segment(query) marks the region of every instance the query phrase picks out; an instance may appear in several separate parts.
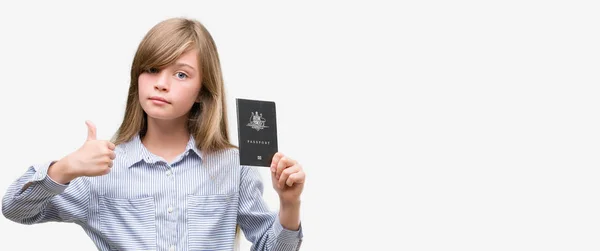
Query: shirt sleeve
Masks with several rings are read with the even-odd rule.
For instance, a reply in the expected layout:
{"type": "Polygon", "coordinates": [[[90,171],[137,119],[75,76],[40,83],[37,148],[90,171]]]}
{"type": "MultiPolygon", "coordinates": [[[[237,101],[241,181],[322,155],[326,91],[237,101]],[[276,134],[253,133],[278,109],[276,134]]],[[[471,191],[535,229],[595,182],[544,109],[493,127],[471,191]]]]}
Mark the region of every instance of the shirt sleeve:
{"type": "Polygon", "coordinates": [[[8,219],[15,222],[28,225],[52,221],[63,222],[68,222],[85,221],[87,216],[89,201],[89,187],[88,182],[81,178],[76,179],[67,184],[60,184],[51,179],[47,174],[47,170],[55,162],[48,162],[41,164],[32,166],[20,177],[10,185],[2,201],[2,213],[8,219]]]}
{"type": "Polygon", "coordinates": [[[296,231],[285,229],[279,222],[278,212],[270,212],[263,198],[263,184],[257,170],[249,167],[242,166],[240,194],[240,202],[238,216],[238,222],[247,240],[253,243],[251,250],[272,251],[295,251],[299,249],[302,241],[302,226],[296,231]]]}

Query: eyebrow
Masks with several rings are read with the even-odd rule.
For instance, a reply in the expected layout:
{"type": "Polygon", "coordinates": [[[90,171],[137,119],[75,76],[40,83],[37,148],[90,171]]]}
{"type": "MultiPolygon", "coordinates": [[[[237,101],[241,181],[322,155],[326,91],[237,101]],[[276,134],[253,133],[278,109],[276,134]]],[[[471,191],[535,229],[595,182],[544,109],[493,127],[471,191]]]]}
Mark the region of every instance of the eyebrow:
{"type": "Polygon", "coordinates": [[[193,70],[195,70],[195,68],[188,64],[180,62],[176,63],[175,62],[175,66],[186,67],[188,67],[192,69],[193,70]]]}

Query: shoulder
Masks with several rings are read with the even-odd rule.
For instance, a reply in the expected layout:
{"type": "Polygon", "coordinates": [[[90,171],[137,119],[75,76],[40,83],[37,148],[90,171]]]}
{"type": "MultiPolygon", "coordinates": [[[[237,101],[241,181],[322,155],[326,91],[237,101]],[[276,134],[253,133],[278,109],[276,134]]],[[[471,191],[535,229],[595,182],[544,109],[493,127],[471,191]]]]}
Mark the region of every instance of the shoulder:
{"type": "Polygon", "coordinates": [[[239,150],[236,148],[229,148],[221,150],[208,154],[203,154],[202,161],[206,166],[211,167],[216,167],[221,171],[225,173],[234,172],[240,175],[241,180],[260,180],[260,174],[257,168],[249,166],[241,165],[240,160],[239,150]]]}
{"type": "Polygon", "coordinates": [[[218,169],[223,172],[227,172],[228,173],[232,171],[238,173],[240,173],[242,169],[242,166],[240,166],[239,155],[238,149],[234,148],[229,148],[206,153],[208,152],[201,152],[201,161],[202,165],[210,168],[214,168],[218,169]]]}
{"type": "Polygon", "coordinates": [[[213,164],[233,166],[240,167],[239,157],[239,153],[238,149],[234,148],[229,148],[215,151],[207,153],[202,151],[202,161],[213,164]]]}
{"type": "Polygon", "coordinates": [[[239,150],[236,148],[235,148],[232,147],[224,149],[215,151],[208,154],[206,155],[214,158],[229,159],[237,159],[239,164],[239,150]]]}

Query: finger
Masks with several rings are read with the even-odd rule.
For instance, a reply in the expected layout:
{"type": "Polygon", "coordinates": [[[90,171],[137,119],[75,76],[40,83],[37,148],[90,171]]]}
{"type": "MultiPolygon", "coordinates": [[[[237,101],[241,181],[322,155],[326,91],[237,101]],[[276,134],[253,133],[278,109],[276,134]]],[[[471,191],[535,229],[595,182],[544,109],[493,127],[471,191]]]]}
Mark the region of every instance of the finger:
{"type": "Polygon", "coordinates": [[[112,167],[113,162],[111,158],[110,160],[110,158],[108,155],[104,157],[103,156],[101,164],[106,165],[104,166],[112,167]]]}
{"type": "Polygon", "coordinates": [[[305,174],[303,171],[299,171],[290,175],[286,181],[286,185],[290,186],[290,187],[294,184],[300,184],[304,183],[305,178],[305,174]]]}
{"type": "Polygon", "coordinates": [[[88,133],[87,140],[96,140],[96,128],[94,124],[90,121],[86,121],[86,124],[88,129],[88,133]]]}
{"type": "Polygon", "coordinates": [[[275,173],[276,172],[278,163],[281,158],[285,156],[282,153],[278,152],[273,156],[271,166],[271,172],[275,173]]]}
{"type": "Polygon", "coordinates": [[[283,170],[281,175],[278,179],[278,186],[279,188],[283,188],[289,176],[300,171],[301,169],[296,165],[289,167],[284,170],[283,170]]]}
{"type": "Polygon", "coordinates": [[[116,147],[115,144],[109,141],[107,141],[107,145],[110,150],[115,150],[116,147]]]}
{"type": "Polygon", "coordinates": [[[109,156],[110,159],[113,160],[116,158],[116,153],[114,151],[110,151],[109,156]]]}
{"type": "Polygon", "coordinates": [[[278,179],[279,179],[283,170],[288,167],[293,166],[293,160],[287,157],[283,156],[279,161],[277,164],[276,177],[278,179]]]}

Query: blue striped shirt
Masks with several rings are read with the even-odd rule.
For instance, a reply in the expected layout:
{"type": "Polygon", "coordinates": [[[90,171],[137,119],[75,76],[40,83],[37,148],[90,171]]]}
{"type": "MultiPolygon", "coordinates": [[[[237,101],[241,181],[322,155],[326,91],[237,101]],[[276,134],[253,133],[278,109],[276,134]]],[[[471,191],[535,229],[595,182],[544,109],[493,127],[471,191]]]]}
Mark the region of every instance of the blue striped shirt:
{"type": "Polygon", "coordinates": [[[256,168],[241,166],[237,149],[229,149],[205,155],[196,148],[194,138],[190,137],[186,150],[170,163],[148,151],[141,142],[140,137],[136,136],[131,140],[115,147],[116,158],[109,174],[96,177],[79,177],[64,185],[56,183],[46,174],[51,162],[33,166],[10,186],[2,201],[2,211],[6,218],[22,224],[34,224],[52,221],[76,223],[81,226],[100,250],[230,250],[234,249],[235,231],[238,224],[249,241],[253,243],[252,250],[298,250],[302,240],[302,230],[294,231],[284,229],[280,223],[277,212],[270,212],[262,196],[263,185],[256,168]]]}

